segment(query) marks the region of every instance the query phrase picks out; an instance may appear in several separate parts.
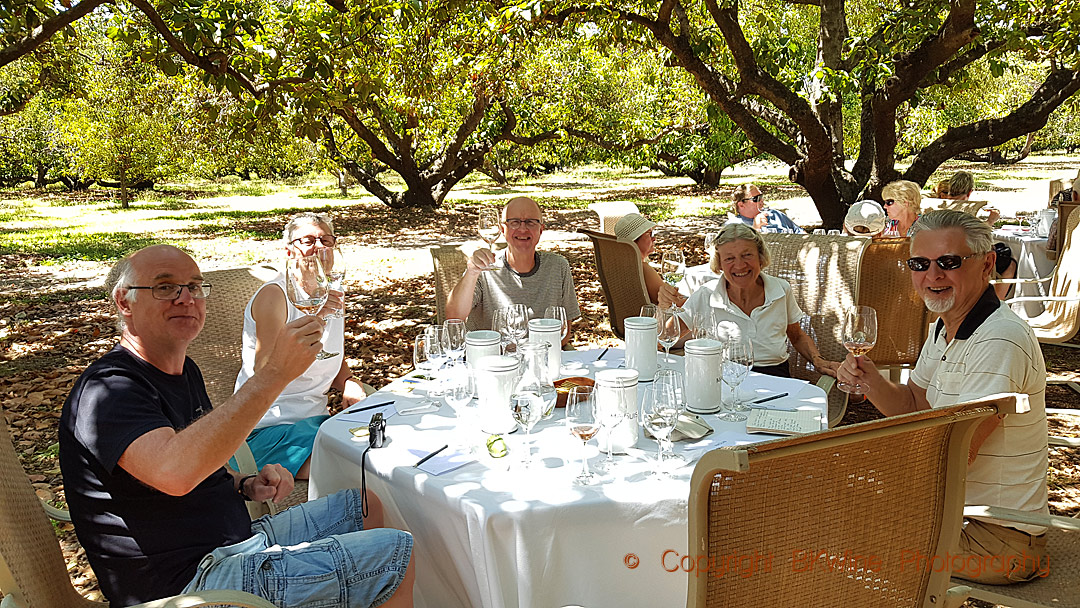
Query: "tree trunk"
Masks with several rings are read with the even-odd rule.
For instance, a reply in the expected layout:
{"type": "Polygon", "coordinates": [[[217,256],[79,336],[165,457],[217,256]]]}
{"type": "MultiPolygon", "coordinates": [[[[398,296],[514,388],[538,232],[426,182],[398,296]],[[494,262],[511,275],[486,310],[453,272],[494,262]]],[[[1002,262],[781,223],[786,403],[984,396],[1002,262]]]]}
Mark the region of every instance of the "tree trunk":
{"type": "Polygon", "coordinates": [[[342,197],[348,197],[349,192],[348,191],[349,185],[348,181],[349,175],[347,170],[343,167],[340,167],[335,170],[335,174],[338,179],[338,184],[339,192],[342,197]]]}
{"type": "Polygon", "coordinates": [[[119,174],[120,197],[121,207],[127,210],[130,206],[130,197],[127,186],[126,165],[122,163],[120,167],[119,174]]]}
{"type": "Polygon", "coordinates": [[[35,184],[35,188],[40,189],[45,188],[47,184],[46,177],[47,170],[48,168],[42,165],[38,165],[36,168],[35,184]]]}

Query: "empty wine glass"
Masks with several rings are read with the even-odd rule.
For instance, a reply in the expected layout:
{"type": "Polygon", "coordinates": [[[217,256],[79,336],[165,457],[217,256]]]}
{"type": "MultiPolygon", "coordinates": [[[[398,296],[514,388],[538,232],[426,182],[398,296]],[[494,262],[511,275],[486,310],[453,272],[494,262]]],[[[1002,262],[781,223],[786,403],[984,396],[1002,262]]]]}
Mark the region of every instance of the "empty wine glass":
{"type": "Polygon", "coordinates": [[[641,307],[639,315],[643,317],[648,317],[657,318],[659,307],[655,304],[646,304],[641,307]]]}
{"type": "Polygon", "coordinates": [[[507,309],[503,308],[494,311],[492,318],[492,329],[500,334],[500,346],[502,354],[510,354],[509,345],[512,341],[512,334],[510,326],[507,319],[507,309]]]}
{"type": "MultiPolygon", "coordinates": [[[[347,260],[339,245],[332,248],[324,248],[316,249],[316,255],[320,258],[329,283],[329,290],[344,293],[343,283],[347,269],[347,260]]],[[[342,300],[342,308],[334,310],[325,315],[325,319],[336,318],[344,318],[344,300],[342,300]]]]}
{"type": "Polygon", "coordinates": [[[513,304],[506,308],[506,324],[511,340],[515,346],[515,352],[519,352],[521,342],[527,336],[529,316],[527,307],[523,304],[513,304]]]}
{"type": "Polygon", "coordinates": [[[526,392],[516,392],[511,395],[510,405],[513,418],[525,432],[525,444],[526,452],[521,464],[526,468],[530,468],[532,463],[532,446],[531,431],[544,415],[545,404],[538,392],[528,391],[526,392]]]}
{"type": "Polygon", "coordinates": [[[685,272],[685,265],[682,251],[674,250],[663,252],[661,260],[661,276],[669,285],[676,286],[683,280],[685,272]]]}
{"type": "Polygon", "coordinates": [[[472,444],[465,439],[468,430],[475,418],[476,407],[472,406],[475,389],[475,382],[472,370],[462,362],[452,362],[448,368],[444,383],[443,399],[453,410],[458,420],[458,432],[454,433],[458,440],[457,447],[468,449],[471,454],[473,448],[472,444]]]}
{"type": "MultiPolygon", "coordinates": [[[[316,315],[326,302],[329,294],[329,287],[322,263],[318,255],[288,257],[286,264],[286,294],[289,301],[301,312],[307,315],[316,315]]],[[[331,353],[323,349],[316,355],[316,359],[321,360],[336,356],[341,353],[331,353]]]]}
{"type": "Polygon", "coordinates": [[[599,431],[599,426],[595,410],[595,400],[593,386],[573,386],[570,391],[567,399],[566,414],[567,425],[571,434],[583,442],[582,455],[582,472],[576,477],[575,482],[580,485],[589,485],[594,481],[594,477],[589,469],[585,446],[599,431]]]}
{"type": "Polygon", "coordinates": [[[723,383],[729,387],[731,396],[731,401],[727,408],[728,412],[720,416],[721,420],[732,422],[745,421],[747,416],[739,412],[748,411],[750,408],[741,403],[738,392],[739,387],[750,371],[754,363],[752,343],[746,339],[733,339],[725,342],[721,370],[723,383]]]}
{"type": "Polygon", "coordinates": [[[556,319],[561,322],[561,339],[565,340],[568,334],[569,328],[567,316],[565,308],[562,306],[547,306],[545,310],[543,318],[556,319]]]}
{"type": "MultiPolygon", "coordinates": [[[[478,213],[478,235],[488,244],[488,249],[494,253],[493,245],[500,236],[500,214],[498,209],[487,207],[482,207],[478,213]]],[[[489,266],[490,269],[495,266],[489,266]]]]}
{"type": "Polygon", "coordinates": [[[660,345],[664,347],[665,351],[665,361],[668,365],[672,365],[673,361],[670,355],[670,348],[680,339],[682,326],[678,314],[683,311],[680,307],[673,306],[671,307],[658,309],[657,315],[658,327],[658,332],[657,339],[660,345]]]}
{"type": "MultiPolygon", "coordinates": [[[[674,397],[674,404],[680,416],[685,409],[685,404],[682,372],[674,369],[657,370],[654,380],[654,386],[662,387],[665,390],[670,390],[674,397]]],[[[662,439],[661,446],[661,455],[664,459],[681,461],[684,459],[673,452],[673,444],[669,436],[662,439]]]]}
{"type": "MultiPolygon", "coordinates": [[[[875,347],[877,336],[877,323],[876,310],[868,306],[853,306],[846,312],[843,341],[845,347],[857,360],[875,347]]],[[[861,385],[842,382],[837,382],[836,387],[847,393],[858,394],[862,393],[863,389],[861,385]]]]}
{"type": "Polygon", "coordinates": [[[465,338],[467,330],[464,320],[458,319],[447,319],[443,324],[448,348],[451,360],[455,362],[459,362],[463,359],[465,351],[465,338]]]}
{"type": "Polygon", "coordinates": [[[651,435],[658,444],[656,476],[665,476],[662,465],[663,441],[668,437],[675,427],[679,413],[676,396],[670,385],[658,385],[654,384],[646,389],[643,399],[639,407],[639,424],[651,435]]]}
{"type": "MultiPolygon", "coordinates": [[[[427,372],[424,376],[428,387],[434,387],[436,383],[434,372],[445,360],[445,352],[439,338],[425,330],[414,338],[413,355],[414,370],[427,372]]],[[[438,408],[440,404],[432,398],[437,390],[430,388],[425,392],[425,396],[419,407],[427,407],[438,408]]]]}

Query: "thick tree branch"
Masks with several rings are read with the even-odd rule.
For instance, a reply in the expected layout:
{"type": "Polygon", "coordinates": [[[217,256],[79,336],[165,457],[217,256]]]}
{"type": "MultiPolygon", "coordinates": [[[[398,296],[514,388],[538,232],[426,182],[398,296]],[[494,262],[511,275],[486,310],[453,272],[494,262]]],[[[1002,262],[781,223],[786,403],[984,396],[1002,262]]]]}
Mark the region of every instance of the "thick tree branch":
{"type": "Polygon", "coordinates": [[[45,21],[26,36],[0,50],[0,68],[35,50],[55,34],[75,21],[85,16],[102,4],[111,4],[113,0],[83,0],[74,6],[56,14],[45,21]]]}
{"type": "Polygon", "coordinates": [[[688,125],[668,126],[652,137],[646,138],[641,138],[625,143],[620,143],[605,139],[601,135],[567,126],[561,128],[568,134],[579,139],[586,141],[606,150],[613,151],[629,151],[645,145],[655,144],[668,134],[677,131],[696,131],[702,128],[708,129],[708,123],[696,125],[688,125]]]}
{"type": "Polygon", "coordinates": [[[384,144],[380,138],[359,119],[352,108],[345,107],[333,110],[335,114],[342,118],[350,128],[370,149],[374,158],[385,164],[392,170],[400,174],[402,168],[398,158],[384,144]]]}

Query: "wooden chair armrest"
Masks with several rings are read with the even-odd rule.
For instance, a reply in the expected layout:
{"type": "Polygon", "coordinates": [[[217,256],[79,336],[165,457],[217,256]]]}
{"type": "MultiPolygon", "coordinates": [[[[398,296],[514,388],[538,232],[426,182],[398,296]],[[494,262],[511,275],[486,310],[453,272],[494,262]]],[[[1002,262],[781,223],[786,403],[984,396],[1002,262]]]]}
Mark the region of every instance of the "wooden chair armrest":
{"type": "Polygon", "coordinates": [[[1032,301],[1045,302],[1055,302],[1053,301],[1063,302],[1076,301],[1080,300],[1080,296],[1019,296],[1004,301],[1005,304],[1019,303],[1032,301]]]}
{"type": "Polygon", "coordinates": [[[1044,278],[999,278],[990,280],[990,284],[1029,284],[1044,283],[1050,281],[1053,277],[1052,275],[1044,278]]]}

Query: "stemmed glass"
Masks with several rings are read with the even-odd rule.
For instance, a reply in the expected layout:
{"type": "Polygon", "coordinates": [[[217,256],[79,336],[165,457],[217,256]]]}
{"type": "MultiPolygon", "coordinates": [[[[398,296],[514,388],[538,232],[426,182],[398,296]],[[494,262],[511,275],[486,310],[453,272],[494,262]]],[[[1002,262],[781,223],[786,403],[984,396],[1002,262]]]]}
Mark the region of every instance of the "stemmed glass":
{"type": "Polygon", "coordinates": [[[599,426],[595,409],[595,400],[593,386],[573,386],[567,398],[566,415],[567,425],[571,434],[583,442],[582,455],[582,471],[575,481],[578,485],[588,485],[593,482],[594,477],[589,469],[585,446],[599,431],[599,426]]]}
{"type": "Polygon", "coordinates": [[[448,319],[443,324],[450,357],[452,362],[459,362],[463,359],[465,351],[465,338],[467,331],[466,326],[464,321],[460,319],[448,319]]]}
{"type": "Polygon", "coordinates": [[[660,308],[657,313],[658,329],[657,339],[660,345],[664,347],[665,351],[665,362],[671,365],[673,361],[670,355],[670,348],[678,341],[681,336],[681,324],[678,314],[683,311],[680,307],[673,306],[668,308],[660,308]]]}
{"type": "Polygon", "coordinates": [[[744,412],[751,409],[741,402],[738,393],[738,388],[749,373],[754,364],[754,360],[752,343],[747,339],[731,339],[724,344],[722,367],[722,382],[727,385],[731,394],[731,402],[728,407],[728,412],[718,417],[722,420],[730,422],[746,421],[746,415],[738,412],[744,412]]]}
{"type": "Polygon", "coordinates": [[[530,468],[532,463],[532,446],[531,431],[544,415],[545,404],[540,395],[534,392],[518,392],[511,396],[510,405],[513,418],[525,432],[526,452],[521,464],[526,468],[530,468]]]}
{"type": "Polygon", "coordinates": [[[676,250],[664,252],[661,259],[661,277],[671,286],[676,287],[683,280],[685,272],[685,266],[683,252],[676,250]]]}
{"type": "Polygon", "coordinates": [[[476,411],[476,407],[470,407],[473,401],[473,395],[475,391],[475,380],[471,369],[462,362],[452,362],[448,368],[445,383],[443,397],[446,403],[451,407],[459,421],[459,428],[455,436],[459,438],[457,446],[466,447],[471,454],[473,448],[472,444],[464,439],[466,433],[464,427],[469,426],[465,418],[475,418],[469,415],[476,411]]]}
{"type": "Polygon", "coordinates": [[[656,476],[664,476],[662,465],[663,455],[663,442],[675,428],[679,414],[677,399],[672,386],[668,384],[654,384],[646,389],[644,398],[639,408],[639,423],[658,443],[656,476]]]}
{"type": "Polygon", "coordinates": [[[520,353],[520,344],[527,334],[529,317],[527,307],[522,304],[513,304],[506,308],[506,325],[511,341],[515,344],[515,353],[520,353]]]}
{"type": "MultiPolygon", "coordinates": [[[[857,360],[875,347],[877,336],[877,318],[875,309],[868,306],[853,306],[846,312],[843,341],[845,347],[857,360]]],[[[858,394],[862,393],[863,389],[858,383],[852,384],[837,381],[836,387],[847,393],[858,394]]]]}
{"type": "Polygon", "coordinates": [[[561,340],[565,340],[568,334],[569,327],[565,308],[562,306],[547,306],[545,310],[543,318],[556,319],[561,322],[561,340]]]}
{"type": "Polygon", "coordinates": [[[501,308],[494,311],[492,319],[492,329],[500,334],[500,345],[503,354],[510,354],[508,346],[512,341],[512,336],[511,329],[507,321],[507,309],[501,308]]]}
{"type": "MultiPolygon", "coordinates": [[[[498,210],[490,207],[484,207],[479,210],[477,227],[479,236],[487,243],[489,251],[494,253],[493,246],[499,237],[500,233],[500,216],[498,210]]],[[[490,269],[495,266],[489,266],[490,269]]]]}
{"type": "MultiPolygon", "coordinates": [[[[326,274],[319,256],[315,255],[293,257],[287,258],[286,269],[286,294],[289,301],[301,312],[307,315],[316,315],[327,301],[329,293],[329,287],[326,274]]],[[[316,355],[316,359],[321,360],[336,356],[341,353],[330,353],[323,349],[316,355]]]]}
{"type": "Polygon", "coordinates": [[[658,314],[659,308],[656,304],[646,304],[641,307],[639,315],[643,317],[647,317],[658,318],[658,314]]]}
{"type": "MultiPolygon", "coordinates": [[[[319,256],[329,283],[329,290],[344,293],[343,283],[347,269],[347,259],[339,246],[329,248],[317,249],[315,255],[319,256]]],[[[324,318],[344,318],[344,301],[342,301],[342,307],[326,314],[324,318]]]]}
{"type": "MultiPolygon", "coordinates": [[[[433,374],[446,360],[446,352],[441,333],[431,331],[431,326],[414,338],[413,359],[415,369],[427,372],[427,386],[434,387],[438,384],[433,374]]],[[[435,388],[430,388],[427,392],[419,407],[431,407],[438,408],[439,404],[432,397],[440,392],[435,388]]]]}
{"type": "MultiPolygon", "coordinates": [[[[685,404],[682,374],[678,370],[670,369],[657,370],[654,380],[654,386],[662,387],[665,390],[670,390],[674,397],[674,402],[680,416],[685,409],[685,404]]],[[[673,452],[673,445],[669,434],[661,443],[661,454],[662,458],[670,460],[682,461],[684,459],[673,452]]]]}

